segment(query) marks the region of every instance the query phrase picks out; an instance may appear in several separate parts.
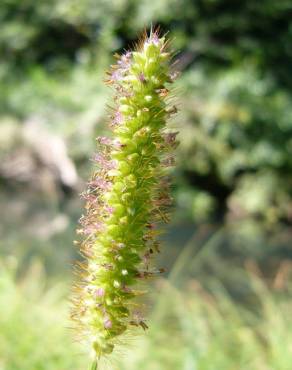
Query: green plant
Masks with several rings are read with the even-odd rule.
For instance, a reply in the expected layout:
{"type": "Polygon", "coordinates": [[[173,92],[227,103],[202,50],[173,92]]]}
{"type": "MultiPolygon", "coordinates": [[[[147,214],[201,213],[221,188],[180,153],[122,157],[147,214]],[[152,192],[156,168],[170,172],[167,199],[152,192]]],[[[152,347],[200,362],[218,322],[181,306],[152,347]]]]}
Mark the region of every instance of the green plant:
{"type": "Polygon", "coordinates": [[[176,144],[176,132],[167,132],[166,124],[167,118],[176,112],[176,108],[168,104],[169,91],[166,85],[172,82],[176,75],[170,71],[170,62],[171,54],[167,49],[168,42],[155,31],[143,38],[134,52],[128,52],[118,58],[117,65],[112,66],[107,83],[114,87],[116,94],[114,98],[115,104],[110,125],[113,131],[113,139],[102,137],[98,139],[102,150],[94,158],[99,168],[93,175],[84,196],[87,201],[86,208],[87,214],[81,218],[81,228],[77,231],[85,236],[80,248],[87,262],[80,265],[80,277],[77,283],[72,316],[77,323],[78,330],[93,349],[97,358],[112,352],[119,336],[133,326],[147,328],[140,305],[132,299],[144,293],[137,286],[140,281],[155,276],[163,271],[150,266],[151,257],[158,248],[156,223],[168,220],[167,208],[171,201],[168,190],[167,167],[173,165],[174,160],[171,151],[176,144]]]}

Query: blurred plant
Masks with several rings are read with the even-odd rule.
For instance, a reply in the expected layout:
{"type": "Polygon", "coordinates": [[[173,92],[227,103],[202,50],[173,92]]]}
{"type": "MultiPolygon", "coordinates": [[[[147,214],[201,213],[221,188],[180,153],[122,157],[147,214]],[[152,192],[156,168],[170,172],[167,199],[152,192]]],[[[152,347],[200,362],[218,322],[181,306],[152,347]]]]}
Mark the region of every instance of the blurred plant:
{"type": "Polygon", "coordinates": [[[176,107],[169,105],[169,91],[166,85],[172,82],[177,75],[169,69],[171,54],[168,50],[168,42],[164,37],[159,38],[158,31],[151,31],[150,36],[145,35],[135,51],[127,53],[118,58],[117,65],[113,66],[107,82],[115,88],[116,92],[114,99],[116,105],[110,125],[113,131],[113,139],[103,137],[97,138],[102,149],[94,158],[100,169],[94,173],[84,197],[87,201],[86,207],[87,213],[80,220],[82,227],[78,232],[85,236],[80,248],[86,260],[86,264],[80,264],[80,279],[77,283],[72,317],[77,323],[77,327],[82,339],[89,343],[94,350],[97,358],[112,352],[119,336],[133,326],[140,326],[145,330],[147,326],[144,321],[141,305],[132,302],[133,298],[144,292],[135,288],[140,281],[158,275],[163,270],[150,267],[152,254],[158,250],[156,223],[168,221],[167,208],[171,201],[168,190],[169,186],[166,168],[173,165],[174,161],[171,151],[176,145],[176,133],[167,131],[166,123],[168,118],[176,112],[176,107]]]}
{"type": "Polygon", "coordinates": [[[287,92],[277,90],[275,82],[271,77],[260,78],[255,68],[247,65],[245,69],[241,68],[230,69],[224,73],[215,73],[209,76],[204,68],[199,68],[195,71],[186,72],[181,82],[187,91],[185,95],[181,117],[182,122],[180,151],[182,167],[185,175],[184,186],[178,189],[178,195],[187,188],[192,189],[184,203],[191,207],[193,198],[200,209],[206,207],[205,203],[197,199],[202,197],[212,205],[208,218],[227,216],[226,220],[239,220],[246,219],[261,220],[263,227],[270,228],[292,223],[291,171],[292,167],[291,154],[292,113],[287,92]]]}
{"type": "Polygon", "coordinates": [[[121,49],[130,41],[134,40],[138,31],[149,22],[159,22],[172,31],[176,44],[181,50],[179,68],[188,69],[182,82],[184,92],[181,100],[184,105],[180,137],[182,144],[178,159],[179,177],[177,196],[182,215],[187,215],[196,221],[221,219],[230,214],[232,219],[241,216],[252,219],[263,218],[267,227],[291,224],[291,138],[291,82],[290,63],[291,21],[289,15],[291,1],[285,0],[275,3],[271,0],[264,0],[259,4],[244,1],[235,5],[225,0],[195,2],[191,0],[166,0],[157,2],[125,0],[116,0],[109,2],[89,0],[72,1],[68,0],[45,2],[11,0],[0,3],[0,18],[3,31],[0,37],[0,52],[3,56],[0,65],[0,78],[3,85],[0,94],[0,111],[21,123],[35,116],[68,141],[69,153],[80,168],[84,168],[84,161],[92,150],[95,131],[102,131],[100,123],[103,119],[105,94],[96,76],[102,69],[113,49],[121,49]],[[255,204],[253,200],[261,197],[262,201],[255,204]],[[265,195],[260,194],[263,185],[265,195]]]}
{"type": "MultiPolygon", "coordinates": [[[[222,370],[230,369],[235,370],[257,369],[278,370],[286,370],[290,368],[291,360],[292,322],[290,313],[292,308],[291,291],[289,285],[281,291],[273,292],[254,276],[241,271],[241,273],[252,286],[254,295],[259,305],[251,307],[244,308],[234,301],[218,282],[213,281],[208,292],[195,280],[185,280],[185,284],[181,284],[181,275],[177,275],[180,284],[174,279],[158,281],[158,285],[151,290],[151,300],[157,303],[149,317],[151,328],[147,336],[140,336],[123,355],[109,369],[130,370],[175,370],[179,369],[222,370]]],[[[77,345],[72,343],[66,323],[66,288],[64,279],[61,285],[47,281],[41,264],[35,260],[20,280],[16,272],[18,266],[14,257],[10,257],[0,263],[0,302],[1,306],[0,325],[0,370],[83,370],[87,359],[78,353],[77,345]]],[[[184,258],[183,265],[188,266],[188,258],[184,258]]],[[[283,278],[279,270],[279,279],[283,278]]]]}
{"type": "Polygon", "coordinates": [[[0,303],[1,307],[0,324],[1,329],[0,336],[0,370],[52,370],[57,369],[70,370],[85,369],[80,356],[72,356],[72,353],[77,353],[78,349],[76,344],[73,344],[68,331],[67,309],[67,303],[65,298],[67,294],[66,287],[62,284],[49,282],[42,264],[36,259],[28,266],[24,274],[19,279],[19,270],[22,266],[13,255],[0,260],[0,303]]]}
{"type": "MultiPolygon", "coordinates": [[[[78,187],[70,188],[59,179],[59,170],[39,159],[40,155],[34,151],[35,145],[43,149],[38,140],[30,147],[24,137],[30,137],[30,123],[34,122],[36,128],[41,127],[51,136],[60,136],[67,148],[68,157],[73,161],[80,178],[87,178],[89,169],[88,157],[95,148],[95,137],[103,134],[103,124],[108,93],[101,82],[101,76],[113,50],[121,50],[136,39],[136,35],[150,22],[162,24],[174,37],[174,47],[180,50],[178,68],[185,71],[181,80],[181,112],[174,123],[180,127],[180,148],[177,153],[176,187],[173,191],[179,223],[170,228],[168,245],[179,246],[180,242],[173,243],[173,239],[182,240],[193,231],[194,223],[214,223],[227,226],[228,231],[219,252],[213,257],[218,259],[212,274],[224,273],[230,285],[235,286],[233,278],[223,263],[242,264],[247,257],[257,260],[270,275],[278,261],[291,257],[292,191],[292,141],[291,16],[292,0],[263,0],[259,2],[219,0],[167,0],[152,2],[145,0],[51,0],[8,0],[0,2],[0,85],[0,182],[1,254],[13,251],[24,256],[26,262],[36,254],[43,257],[51,273],[69,264],[62,261],[75,258],[67,240],[71,240],[80,204],[77,199],[78,187]],[[61,220],[62,228],[55,230],[55,221],[61,220]]],[[[166,264],[171,264],[177,248],[173,248],[174,254],[168,253],[166,264]]],[[[211,273],[208,266],[203,278],[211,273]]]]}

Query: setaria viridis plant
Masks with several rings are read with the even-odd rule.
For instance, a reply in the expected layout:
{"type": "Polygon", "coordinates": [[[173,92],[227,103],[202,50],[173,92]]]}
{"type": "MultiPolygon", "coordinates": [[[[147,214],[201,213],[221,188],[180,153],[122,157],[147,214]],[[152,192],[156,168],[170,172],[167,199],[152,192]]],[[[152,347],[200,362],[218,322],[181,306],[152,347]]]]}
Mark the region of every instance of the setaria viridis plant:
{"type": "Polygon", "coordinates": [[[78,264],[78,275],[73,298],[72,316],[82,340],[86,341],[94,351],[96,359],[113,351],[116,344],[123,342],[123,335],[133,326],[147,328],[137,297],[142,294],[141,282],[162,272],[151,265],[152,256],[158,251],[159,243],[157,239],[159,224],[168,220],[168,208],[171,203],[169,188],[168,168],[174,164],[173,151],[176,145],[176,132],[171,132],[167,127],[167,121],[176,111],[176,107],[170,104],[170,87],[177,74],[171,70],[172,53],[168,49],[168,42],[155,31],[151,31],[150,35],[146,35],[140,41],[135,50],[117,57],[117,64],[111,67],[107,83],[113,87],[115,92],[110,124],[112,138],[98,137],[99,150],[94,158],[96,168],[83,195],[86,201],[86,213],[80,220],[80,229],[76,232],[83,237],[79,243],[84,262],[78,264]]]}

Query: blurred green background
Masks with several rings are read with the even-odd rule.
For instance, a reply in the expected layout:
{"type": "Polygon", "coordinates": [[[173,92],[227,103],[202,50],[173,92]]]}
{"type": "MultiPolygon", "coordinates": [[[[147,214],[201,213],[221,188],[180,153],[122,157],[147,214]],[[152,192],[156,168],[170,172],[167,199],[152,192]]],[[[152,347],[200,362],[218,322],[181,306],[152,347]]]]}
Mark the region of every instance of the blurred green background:
{"type": "Polygon", "coordinates": [[[182,75],[176,84],[179,113],[170,124],[180,131],[173,190],[175,202],[172,222],[167,228],[159,264],[167,269],[166,275],[150,287],[149,331],[144,335],[130,338],[112,363],[104,365],[106,369],[137,370],[291,370],[292,358],[291,240],[292,232],[292,0],[260,0],[110,0],[2,0],[0,4],[0,158],[0,310],[0,370],[84,370],[89,362],[83,350],[73,342],[68,315],[68,298],[72,275],[71,263],[79,256],[72,242],[83,205],[79,197],[91,170],[90,158],[96,149],[95,136],[105,133],[108,120],[106,106],[112,92],[103,83],[106,69],[113,61],[112,54],[131,47],[145,28],[158,24],[171,37],[173,49],[178,50],[178,68],[182,75]]]}

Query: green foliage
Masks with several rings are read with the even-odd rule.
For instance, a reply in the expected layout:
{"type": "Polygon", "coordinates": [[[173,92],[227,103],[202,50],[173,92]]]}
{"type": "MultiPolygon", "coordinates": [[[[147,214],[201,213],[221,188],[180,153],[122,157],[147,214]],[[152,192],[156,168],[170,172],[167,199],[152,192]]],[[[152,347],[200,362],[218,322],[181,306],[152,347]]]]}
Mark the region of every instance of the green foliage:
{"type": "MultiPolygon", "coordinates": [[[[291,319],[291,302],[283,300],[285,294],[273,294],[255,278],[248,278],[253,286],[253,291],[260,308],[257,312],[239,307],[221,287],[215,284],[211,289],[212,295],[203,290],[195,280],[191,281],[182,289],[177,287],[172,281],[161,280],[157,291],[153,292],[152,299],[157,302],[150,316],[150,328],[147,336],[141,336],[133,342],[133,338],[129,338],[129,349],[125,352],[117,355],[111,364],[106,364],[105,368],[124,370],[173,370],[182,369],[219,370],[242,370],[251,369],[288,370],[292,360],[289,348],[291,341],[292,324],[291,319]]],[[[1,264],[0,287],[1,316],[0,321],[1,328],[0,337],[0,370],[53,370],[58,369],[67,370],[82,370],[86,368],[86,359],[80,354],[70,338],[71,333],[66,324],[66,309],[68,305],[64,298],[65,288],[63,284],[48,288],[38,283],[47,281],[38,262],[33,264],[29,272],[18,282],[11,267],[16,261],[12,259],[9,263],[1,264]]]]}
{"type": "Polygon", "coordinates": [[[18,268],[15,258],[9,257],[5,262],[1,261],[0,270],[0,301],[1,309],[0,324],[1,328],[0,339],[0,370],[33,370],[76,369],[84,369],[84,362],[82,366],[77,347],[72,342],[70,335],[67,307],[65,299],[67,292],[63,285],[56,285],[50,288],[46,287],[46,278],[41,264],[36,261],[21,279],[20,283],[16,284],[16,272],[18,268]]]}
{"type": "Polygon", "coordinates": [[[180,0],[147,1],[119,0],[109,2],[88,0],[76,1],[27,1],[11,0],[2,2],[0,6],[0,17],[2,25],[0,40],[1,65],[0,76],[3,87],[0,94],[0,109],[4,117],[10,116],[22,122],[34,116],[66,139],[75,162],[79,164],[92,152],[94,132],[102,130],[101,123],[105,116],[103,105],[107,94],[99,81],[112,50],[121,49],[129,44],[144,27],[156,22],[162,24],[164,29],[171,31],[174,46],[181,49],[179,67],[188,70],[182,83],[181,101],[184,108],[183,120],[177,120],[176,124],[182,127],[181,142],[181,155],[178,164],[177,199],[183,213],[197,220],[216,220],[230,214],[232,218],[242,217],[263,218],[268,225],[282,226],[291,222],[291,142],[292,112],[290,104],[292,84],[290,60],[291,22],[290,16],[291,2],[287,0],[277,2],[266,0],[257,3],[249,1],[204,0],[200,1],[180,0]],[[268,184],[259,198],[263,185],[267,180],[268,184]],[[252,183],[259,184],[250,192],[252,183]],[[188,192],[188,201],[183,193],[188,192]],[[258,199],[257,204],[253,202],[254,197],[258,199]]]}
{"type": "Polygon", "coordinates": [[[191,71],[187,73],[182,83],[188,90],[182,113],[183,118],[181,151],[183,168],[188,174],[191,183],[202,191],[206,191],[215,201],[214,211],[226,212],[226,207],[233,218],[259,217],[269,225],[290,220],[291,192],[292,148],[291,144],[292,124],[292,117],[290,109],[289,96],[286,92],[277,90],[274,81],[268,78],[260,79],[253,68],[246,66],[245,70],[239,68],[227,70],[228,72],[207,76],[205,70],[191,71]]]}

